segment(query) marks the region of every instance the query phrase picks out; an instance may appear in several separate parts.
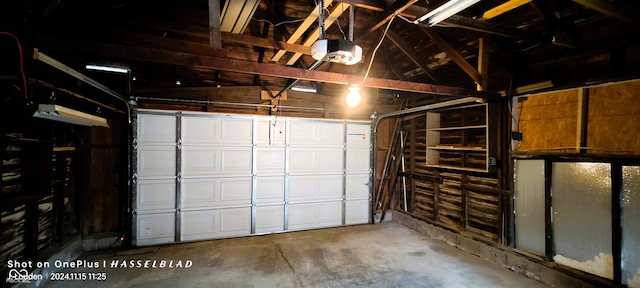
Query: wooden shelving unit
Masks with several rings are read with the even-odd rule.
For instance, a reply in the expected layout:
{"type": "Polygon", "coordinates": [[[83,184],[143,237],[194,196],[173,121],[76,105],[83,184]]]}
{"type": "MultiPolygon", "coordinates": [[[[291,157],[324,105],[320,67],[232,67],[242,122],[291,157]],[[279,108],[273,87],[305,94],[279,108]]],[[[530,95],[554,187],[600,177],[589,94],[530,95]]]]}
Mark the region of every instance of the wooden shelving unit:
{"type": "Polygon", "coordinates": [[[481,172],[489,172],[490,160],[494,153],[495,146],[490,143],[493,128],[490,124],[490,104],[484,103],[439,109],[427,112],[427,166],[431,167],[481,172]]]}
{"type": "Polygon", "coordinates": [[[23,259],[35,260],[41,251],[51,246],[53,239],[52,213],[50,213],[52,205],[52,198],[49,184],[51,180],[51,143],[27,138],[0,136],[0,157],[2,161],[0,168],[0,174],[2,175],[0,201],[0,237],[3,243],[0,253],[0,261],[23,259]]]}

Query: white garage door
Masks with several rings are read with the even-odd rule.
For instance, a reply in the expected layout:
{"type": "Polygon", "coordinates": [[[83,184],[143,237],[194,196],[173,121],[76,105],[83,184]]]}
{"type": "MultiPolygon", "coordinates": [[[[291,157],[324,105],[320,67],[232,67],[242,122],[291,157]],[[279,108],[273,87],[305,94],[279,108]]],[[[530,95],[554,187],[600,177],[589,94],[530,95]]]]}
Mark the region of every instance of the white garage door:
{"type": "Polygon", "coordinates": [[[151,110],[137,110],[134,125],[134,182],[133,193],[134,213],[133,217],[134,245],[138,246],[252,235],[368,223],[371,218],[370,201],[371,149],[370,122],[310,119],[151,110]]]}

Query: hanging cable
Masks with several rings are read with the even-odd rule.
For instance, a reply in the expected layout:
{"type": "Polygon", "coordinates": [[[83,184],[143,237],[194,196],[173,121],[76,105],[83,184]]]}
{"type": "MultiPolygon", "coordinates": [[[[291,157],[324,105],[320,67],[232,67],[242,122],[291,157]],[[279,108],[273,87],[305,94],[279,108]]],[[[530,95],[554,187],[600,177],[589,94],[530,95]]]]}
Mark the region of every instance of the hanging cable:
{"type": "Polygon", "coordinates": [[[394,13],[392,18],[389,21],[381,38],[381,39],[374,49],[373,53],[372,54],[370,62],[368,66],[365,74],[362,81],[361,85],[365,85],[364,84],[368,76],[377,51],[385,38],[391,24],[397,15],[398,14],[394,13]]]}
{"type": "Polygon", "coordinates": [[[20,71],[23,82],[23,89],[25,100],[28,100],[27,84],[27,80],[25,76],[22,49],[19,39],[14,35],[8,32],[6,32],[0,31],[0,35],[7,35],[11,37],[16,41],[18,50],[20,71]]]}

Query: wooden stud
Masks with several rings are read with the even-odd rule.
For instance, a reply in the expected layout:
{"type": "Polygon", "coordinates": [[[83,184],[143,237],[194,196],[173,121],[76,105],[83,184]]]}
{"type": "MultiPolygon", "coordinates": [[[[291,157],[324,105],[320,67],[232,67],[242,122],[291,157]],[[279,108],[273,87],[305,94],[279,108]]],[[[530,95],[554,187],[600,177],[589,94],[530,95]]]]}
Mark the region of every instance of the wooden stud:
{"type": "Polygon", "coordinates": [[[208,0],[209,14],[209,35],[210,43],[211,47],[216,48],[222,48],[221,39],[221,29],[220,25],[221,21],[220,1],[218,0],[208,0]]]}
{"type": "Polygon", "coordinates": [[[484,34],[482,38],[479,39],[478,48],[479,46],[478,57],[478,71],[481,77],[479,82],[476,82],[477,87],[477,91],[485,91],[488,89],[489,61],[489,53],[490,51],[488,35],[484,34]]]}
{"type": "Polygon", "coordinates": [[[589,95],[589,88],[579,88],[578,91],[578,102],[577,121],[576,144],[576,152],[582,153],[586,153],[587,142],[588,124],[588,117],[589,95]]]}

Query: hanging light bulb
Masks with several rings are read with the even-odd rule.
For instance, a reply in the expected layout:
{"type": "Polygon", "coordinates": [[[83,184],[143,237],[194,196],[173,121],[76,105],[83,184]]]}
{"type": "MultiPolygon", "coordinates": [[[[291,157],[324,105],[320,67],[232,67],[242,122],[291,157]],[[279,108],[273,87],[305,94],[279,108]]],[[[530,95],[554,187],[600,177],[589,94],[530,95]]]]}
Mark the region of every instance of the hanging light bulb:
{"type": "Polygon", "coordinates": [[[361,98],[360,92],[360,88],[356,86],[353,86],[349,88],[349,92],[346,96],[346,101],[348,106],[350,107],[354,107],[360,104],[361,98]]]}

